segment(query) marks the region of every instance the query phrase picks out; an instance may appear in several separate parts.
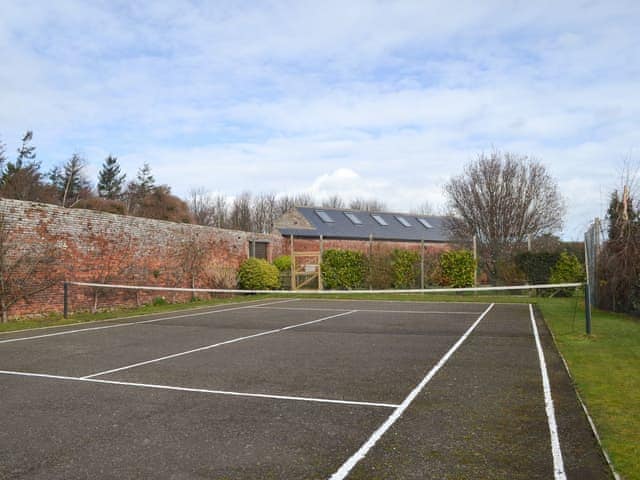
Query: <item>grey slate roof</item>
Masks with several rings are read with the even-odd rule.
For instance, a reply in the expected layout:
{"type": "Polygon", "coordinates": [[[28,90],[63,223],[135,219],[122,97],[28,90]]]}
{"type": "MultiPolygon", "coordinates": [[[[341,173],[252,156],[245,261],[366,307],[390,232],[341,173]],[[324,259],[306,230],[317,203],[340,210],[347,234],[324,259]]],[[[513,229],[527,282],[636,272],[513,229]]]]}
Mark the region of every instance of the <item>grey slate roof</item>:
{"type": "Polygon", "coordinates": [[[292,228],[280,227],[279,231],[285,236],[295,235],[293,237],[318,238],[322,234],[324,238],[368,240],[371,234],[375,240],[411,241],[444,242],[449,241],[445,226],[446,217],[385,212],[370,212],[345,209],[336,209],[312,207],[295,207],[314,228],[292,228]],[[357,226],[346,216],[344,212],[352,212],[363,222],[357,226]],[[324,222],[316,212],[325,211],[334,222],[324,222]],[[379,224],[371,215],[378,215],[384,219],[388,225],[384,226],[379,224]],[[403,217],[412,225],[409,227],[404,226],[398,221],[397,216],[403,217]],[[433,227],[428,229],[418,221],[419,218],[424,219],[433,227]]]}

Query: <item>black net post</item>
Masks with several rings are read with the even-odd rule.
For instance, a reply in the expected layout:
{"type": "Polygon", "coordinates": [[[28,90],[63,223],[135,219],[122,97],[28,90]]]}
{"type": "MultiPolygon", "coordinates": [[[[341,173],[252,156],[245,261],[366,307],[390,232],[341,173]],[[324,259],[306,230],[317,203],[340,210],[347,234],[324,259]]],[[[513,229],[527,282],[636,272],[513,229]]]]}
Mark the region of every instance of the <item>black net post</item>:
{"type": "Polygon", "coordinates": [[[63,284],[63,316],[66,320],[68,317],[68,296],[69,285],[67,281],[66,280],[63,284]]]}

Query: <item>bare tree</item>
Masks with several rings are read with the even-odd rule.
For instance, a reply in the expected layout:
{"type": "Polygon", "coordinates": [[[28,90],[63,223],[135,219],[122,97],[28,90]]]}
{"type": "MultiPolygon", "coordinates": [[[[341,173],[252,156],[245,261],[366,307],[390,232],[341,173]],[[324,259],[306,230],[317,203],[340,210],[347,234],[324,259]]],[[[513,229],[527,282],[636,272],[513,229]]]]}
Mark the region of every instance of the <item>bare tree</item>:
{"type": "Polygon", "coordinates": [[[339,196],[337,195],[332,195],[322,202],[322,207],[327,208],[333,208],[340,209],[345,208],[345,203],[343,199],[339,196]]]}
{"type": "Polygon", "coordinates": [[[252,196],[250,192],[244,192],[236,197],[232,203],[229,221],[230,221],[229,226],[233,229],[248,231],[252,231],[253,224],[252,211],[252,196]]]}
{"type": "Polygon", "coordinates": [[[269,233],[272,229],[275,218],[276,210],[276,197],[274,193],[263,193],[258,195],[254,198],[252,207],[253,211],[253,218],[254,228],[256,232],[265,233],[269,233]]]}
{"type": "Polygon", "coordinates": [[[616,311],[620,311],[637,314],[640,310],[640,238],[640,215],[636,199],[638,194],[638,167],[627,164],[624,168],[621,188],[613,191],[611,197],[606,217],[607,223],[607,240],[598,254],[598,275],[601,280],[598,284],[599,291],[598,298],[599,307],[616,311]]]}
{"type": "MultiPolygon", "coordinates": [[[[56,284],[62,280],[62,276],[53,266],[60,255],[59,251],[54,242],[39,242],[35,244],[27,244],[16,237],[4,214],[0,213],[0,307],[2,315],[2,324],[7,322],[10,309],[19,301],[29,301],[32,297],[56,284]]],[[[47,232],[41,232],[43,236],[47,232]]]]}
{"type": "Polygon", "coordinates": [[[229,223],[229,217],[227,201],[226,196],[219,194],[214,197],[213,202],[213,220],[212,226],[220,228],[226,228],[229,223]]]}
{"type": "Polygon", "coordinates": [[[214,225],[215,206],[209,194],[203,187],[191,189],[189,193],[188,204],[191,214],[196,224],[201,225],[210,226],[214,225]]]}
{"type": "Polygon", "coordinates": [[[374,199],[354,198],[349,204],[350,209],[373,212],[378,211],[383,211],[387,209],[387,207],[385,203],[381,201],[374,199]]]}
{"type": "Polygon", "coordinates": [[[426,201],[425,201],[419,205],[415,208],[412,209],[410,213],[412,213],[418,215],[423,215],[432,216],[437,215],[436,211],[430,202],[426,201]]]}
{"type": "Polygon", "coordinates": [[[496,280],[498,261],[515,246],[522,244],[529,235],[536,236],[561,230],[565,208],[557,184],[540,162],[521,155],[494,151],[489,156],[483,153],[478,156],[477,160],[467,165],[463,174],[451,179],[444,187],[453,216],[448,227],[455,238],[468,241],[476,234],[480,247],[482,260],[491,280],[496,280]]]}

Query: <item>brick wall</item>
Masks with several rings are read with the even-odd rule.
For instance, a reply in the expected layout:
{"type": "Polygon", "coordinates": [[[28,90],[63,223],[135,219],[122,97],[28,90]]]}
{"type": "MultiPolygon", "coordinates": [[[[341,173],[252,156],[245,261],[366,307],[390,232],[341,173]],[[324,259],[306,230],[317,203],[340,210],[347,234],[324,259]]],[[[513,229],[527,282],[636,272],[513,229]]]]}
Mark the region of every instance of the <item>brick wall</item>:
{"type": "MultiPolygon", "coordinates": [[[[359,251],[368,254],[370,250],[377,252],[390,251],[395,249],[420,251],[421,246],[420,242],[400,242],[381,240],[374,240],[373,241],[363,240],[323,239],[323,246],[324,250],[333,249],[338,249],[359,251]]],[[[318,239],[294,238],[294,252],[304,252],[319,251],[320,247],[320,243],[318,239]]],[[[434,252],[446,250],[450,248],[449,244],[443,243],[433,243],[425,242],[424,246],[425,250],[434,252]]],[[[290,253],[290,238],[283,239],[285,252],[290,253]]]]}
{"type": "MultiPolygon", "coordinates": [[[[24,301],[17,302],[9,312],[13,316],[62,311],[62,280],[87,282],[189,287],[193,284],[197,287],[207,288],[231,286],[238,266],[249,254],[250,240],[269,241],[268,255],[271,259],[282,253],[283,239],[278,235],[256,235],[244,232],[125,216],[87,210],[62,208],[58,206],[13,200],[0,199],[0,213],[7,236],[7,256],[10,264],[20,258],[49,250],[51,261],[39,266],[31,274],[33,285],[51,279],[55,281],[52,286],[24,301]],[[202,265],[201,270],[188,265],[202,265]]],[[[114,294],[76,287],[71,287],[71,306],[74,311],[92,309],[97,298],[97,308],[148,301],[150,297],[130,292],[114,294]]],[[[167,294],[170,299],[177,299],[177,295],[167,294]]],[[[30,275],[23,267],[22,275],[30,275]]]]}

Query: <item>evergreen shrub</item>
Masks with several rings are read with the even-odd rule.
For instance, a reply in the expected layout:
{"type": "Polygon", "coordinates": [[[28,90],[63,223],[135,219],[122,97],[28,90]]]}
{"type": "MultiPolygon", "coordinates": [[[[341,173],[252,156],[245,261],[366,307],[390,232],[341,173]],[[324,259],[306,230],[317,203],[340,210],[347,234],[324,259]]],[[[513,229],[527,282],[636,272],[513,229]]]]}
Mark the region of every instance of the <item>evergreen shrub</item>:
{"type": "Polygon", "coordinates": [[[247,290],[266,290],[277,289],[280,287],[279,272],[277,268],[265,260],[256,258],[249,258],[242,263],[238,272],[238,284],[239,288],[247,290]]]}

